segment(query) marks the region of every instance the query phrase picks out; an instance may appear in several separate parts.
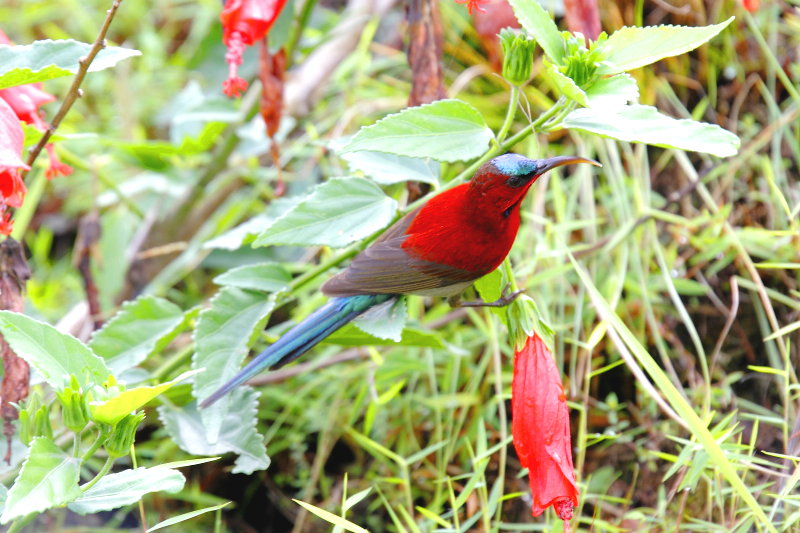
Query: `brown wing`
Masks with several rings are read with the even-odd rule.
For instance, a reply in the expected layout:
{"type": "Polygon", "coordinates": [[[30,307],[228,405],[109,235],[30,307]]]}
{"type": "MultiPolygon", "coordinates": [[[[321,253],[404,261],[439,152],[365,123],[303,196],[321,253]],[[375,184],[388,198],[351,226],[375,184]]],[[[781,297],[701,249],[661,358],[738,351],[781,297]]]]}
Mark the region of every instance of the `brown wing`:
{"type": "Polygon", "coordinates": [[[391,226],[377,241],[355,257],[349,267],[323,284],[321,288],[322,292],[329,296],[349,296],[359,294],[402,294],[428,292],[454,285],[468,283],[481,276],[477,273],[426,261],[411,256],[401,246],[407,236],[405,232],[420,209],[416,209],[391,226]]]}

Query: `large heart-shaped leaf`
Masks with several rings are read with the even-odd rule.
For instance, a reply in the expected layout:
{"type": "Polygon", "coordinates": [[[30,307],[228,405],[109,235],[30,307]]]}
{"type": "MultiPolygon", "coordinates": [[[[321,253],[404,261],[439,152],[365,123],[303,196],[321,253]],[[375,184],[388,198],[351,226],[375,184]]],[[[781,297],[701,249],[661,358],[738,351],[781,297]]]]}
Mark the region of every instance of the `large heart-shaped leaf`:
{"type": "Polygon", "coordinates": [[[33,366],[53,388],[59,391],[69,384],[69,376],[74,375],[85,391],[92,386],[102,384],[111,374],[104,361],[76,338],[59,331],[51,325],[35,320],[23,314],[9,311],[0,311],[0,332],[16,354],[33,366]]]}
{"type": "MultiPolygon", "coordinates": [[[[246,354],[252,338],[259,333],[274,306],[274,297],[266,297],[262,293],[231,287],[225,287],[211,300],[209,308],[200,314],[194,336],[196,351],[192,360],[192,369],[206,369],[194,378],[194,395],[200,400],[205,399],[237,373],[246,354]]],[[[232,403],[230,394],[201,412],[206,426],[208,441],[214,443],[220,436],[220,429],[229,409],[239,413],[240,407],[232,403]]]]}
{"type": "Polygon", "coordinates": [[[739,138],[734,134],[718,126],[687,119],[675,119],[662,114],[655,107],[639,105],[632,105],[623,107],[606,109],[584,108],[573,110],[562,122],[563,127],[577,129],[628,142],[652,144],[656,146],[708,153],[722,157],[736,155],[740,144],[739,138]]]}
{"type": "Polygon", "coordinates": [[[719,33],[733,21],[733,16],[725,21],[715,25],[696,27],[675,26],[669,25],[642,27],[624,27],[614,32],[601,46],[604,57],[604,63],[599,71],[603,74],[616,74],[644,66],[664,58],[680,55],[693,50],[708,41],[719,33]]]}
{"type": "Polygon", "coordinates": [[[375,184],[363,178],[334,178],[318,186],[303,200],[292,209],[276,220],[260,234],[253,245],[262,246],[282,244],[299,246],[322,245],[341,247],[366,237],[388,225],[393,219],[398,203],[388,196],[375,184]]]}
{"type": "Polygon", "coordinates": [[[141,499],[145,494],[163,491],[171,493],[177,493],[183,488],[185,481],[183,474],[173,469],[160,467],[150,468],[143,467],[106,475],[74,501],[68,505],[69,509],[81,515],[114,509],[135,503],[141,499]]]}
{"type": "Polygon", "coordinates": [[[39,436],[32,440],[28,456],[7,496],[0,523],[5,524],[13,519],[54,507],[63,505],[79,497],[81,493],[78,483],[80,466],[77,459],[64,453],[50,438],[39,436]]]}
{"type": "Polygon", "coordinates": [[[341,153],[363,150],[389,153],[404,156],[433,159],[439,161],[452,162],[469,160],[480,156],[485,152],[493,134],[478,111],[470,105],[460,100],[447,99],[416,107],[408,108],[398,113],[390,115],[370,126],[364,127],[340,149],[341,153]]]}
{"type": "Polygon", "coordinates": [[[230,393],[231,403],[236,405],[237,409],[225,413],[221,421],[219,434],[217,439],[210,441],[200,413],[194,402],[179,408],[163,405],[158,408],[160,418],[171,437],[179,447],[188,453],[196,455],[218,455],[231,452],[239,454],[232,472],[249,474],[257,470],[266,469],[270,463],[262,437],[256,429],[256,416],[258,393],[250,387],[236,389],[230,393]]]}
{"type": "Polygon", "coordinates": [[[89,346],[99,355],[106,359],[107,364],[116,375],[138,364],[151,354],[165,347],[175,336],[184,320],[184,313],[178,306],[164,299],[151,296],[144,296],[134,301],[125,303],[117,314],[112,317],[101,329],[95,332],[89,342],[89,346]]]}

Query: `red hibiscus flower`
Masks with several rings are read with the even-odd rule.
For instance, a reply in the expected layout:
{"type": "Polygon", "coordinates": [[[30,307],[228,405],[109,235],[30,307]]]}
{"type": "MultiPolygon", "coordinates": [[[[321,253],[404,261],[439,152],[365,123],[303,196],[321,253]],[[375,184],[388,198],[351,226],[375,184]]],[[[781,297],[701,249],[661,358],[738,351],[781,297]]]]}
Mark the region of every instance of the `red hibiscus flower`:
{"type": "Polygon", "coordinates": [[[247,88],[247,82],[237,75],[238,65],[242,64],[242,57],[245,47],[251,45],[256,41],[264,38],[283,9],[286,0],[228,0],[220,16],[223,26],[223,43],[229,48],[225,57],[229,67],[229,75],[223,84],[223,92],[229,96],[238,96],[240,92],[247,88]]]}
{"type": "Polygon", "coordinates": [[[6,206],[19,207],[22,203],[26,190],[20,175],[20,170],[30,169],[21,158],[21,154],[23,146],[23,132],[19,120],[13,110],[4,100],[0,98],[0,233],[8,235],[11,230],[10,215],[5,212],[6,206]]]}
{"type": "Polygon", "coordinates": [[[578,502],[578,490],[575,482],[570,433],[569,416],[560,375],[546,346],[538,335],[533,334],[516,353],[512,386],[512,424],[513,442],[522,466],[529,468],[529,479],[532,496],[532,515],[538,517],[548,506],[553,506],[556,513],[565,523],[572,518],[573,508],[578,502]]]}

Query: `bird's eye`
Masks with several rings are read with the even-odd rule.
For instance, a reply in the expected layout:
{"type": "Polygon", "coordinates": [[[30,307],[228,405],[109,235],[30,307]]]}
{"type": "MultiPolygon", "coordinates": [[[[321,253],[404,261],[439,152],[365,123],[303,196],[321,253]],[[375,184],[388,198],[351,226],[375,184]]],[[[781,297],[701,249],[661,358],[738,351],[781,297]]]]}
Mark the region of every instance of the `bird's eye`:
{"type": "Polygon", "coordinates": [[[506,181],[506,184],[511,187],[516,188],[524,186],[528,184],[535,175],[535,173],[526,173],[528,174],[514,175],[510,176],[506,181]]]}

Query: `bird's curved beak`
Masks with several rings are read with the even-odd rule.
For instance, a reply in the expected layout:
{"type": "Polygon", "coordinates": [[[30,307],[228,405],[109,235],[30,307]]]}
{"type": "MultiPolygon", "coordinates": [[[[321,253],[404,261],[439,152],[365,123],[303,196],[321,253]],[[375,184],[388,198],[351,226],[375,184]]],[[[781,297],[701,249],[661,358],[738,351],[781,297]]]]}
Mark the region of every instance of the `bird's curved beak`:
{"type": "Polygon", "coordinates": [[[554,168],[571,164],[585,163],[600,167],[603,165],[598,162],[593,160],[575,156],[556,156],[551,158],[543,159],[537,161],[538,165],[537,166],[536,174],[540,175],[554,168]]]}

